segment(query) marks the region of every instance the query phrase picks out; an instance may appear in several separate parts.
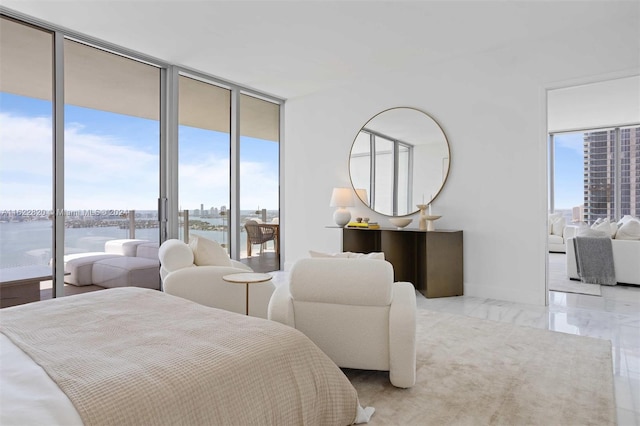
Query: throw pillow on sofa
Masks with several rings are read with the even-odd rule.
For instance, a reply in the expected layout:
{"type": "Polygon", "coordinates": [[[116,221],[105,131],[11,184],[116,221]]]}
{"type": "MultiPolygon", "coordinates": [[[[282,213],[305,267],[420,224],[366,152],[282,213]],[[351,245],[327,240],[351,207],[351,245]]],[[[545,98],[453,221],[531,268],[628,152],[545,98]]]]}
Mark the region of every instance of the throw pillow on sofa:
{"type": "Polygon", "coordinates": [[[563,236],[563,231],[566,223],[564,216],[563,218],[561,213],[554,213],[549,215],[548,220],[548,224],[549,234],[559,236],[563,236]]]}
{"type": "Polygon", "coordinates": [[[639,218],[634,217],[630,215],[624,215],[618,222],[618,227],[620,227],[629,221],[633,220],[637,221],[640,220],[639,218]]]}
{"type": "Polygon", "coordinates": [[[621,226],[618,230],[616,234],[616,239],[625,240],[640,240],[640,221],[634,219],[628,221],[621,226]]]}
{"type": "Polygon", "coordinates": [[[232,266],[231,261],[226,251],[218,242],[199,236],[191,236],[189,240],[189,245],[193,252],[195,265],[200,266],[232,266]]]}
{"type": "Polygon", "coordinates": [[[591,228],[585,227],[578,229],[577,234],[576,236],[581,237],[593,237],[610,238],[610,232],[608,232],[591,228]]]}
{"type": "Polygon", "coordinates": [[[590,228],[601,231],[605,233],[612,238],[614,238],[618,230],[617,223],[611,223],[607,217],[606,219],[598,219],[590,228]]]}

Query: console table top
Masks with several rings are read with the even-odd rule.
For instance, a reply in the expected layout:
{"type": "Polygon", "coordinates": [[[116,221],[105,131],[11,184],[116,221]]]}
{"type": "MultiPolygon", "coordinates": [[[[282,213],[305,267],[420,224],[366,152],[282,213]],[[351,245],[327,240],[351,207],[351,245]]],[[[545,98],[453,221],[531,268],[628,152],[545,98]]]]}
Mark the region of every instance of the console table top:
{"type": "Polygon", "coordinates": [[[363,227],[347,227],[331,226],[327,226],[327,228],[332,228],[348,230],[367,231],[386,231],[409,232],[416,232],[420,233],[433,232],[460,232],[463,230],[451,229],[436,229],[433,231],[422,230],[414,228],[406,228],[398,229],[394,227],[365,228],[363,227]]]}

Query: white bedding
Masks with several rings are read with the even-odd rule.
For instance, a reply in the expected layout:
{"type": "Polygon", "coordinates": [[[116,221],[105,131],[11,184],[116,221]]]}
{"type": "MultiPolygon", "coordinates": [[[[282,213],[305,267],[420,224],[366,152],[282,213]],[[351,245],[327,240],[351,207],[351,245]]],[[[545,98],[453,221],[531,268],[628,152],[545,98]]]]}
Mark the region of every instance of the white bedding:
{"type": "Polygon", "coordinates": [[[357,393],[337,367],[301,333],[280,324],[209,308],[152,290],[125,288],[90,293],[4,309],[0,313],[0,425],[167,424],[347,424],[367,422],[374,409],[362,409],[357,399],[357,393]]]}
{"type": "Polygon", "coordinates": [[[0,333],[0,376],[2,380],[0,387],[0,424],[6,426],[53,425],[82,425],[81,419],[75,408],[69,399],[58,387],[43,369],[4,335],[0,333]]]}

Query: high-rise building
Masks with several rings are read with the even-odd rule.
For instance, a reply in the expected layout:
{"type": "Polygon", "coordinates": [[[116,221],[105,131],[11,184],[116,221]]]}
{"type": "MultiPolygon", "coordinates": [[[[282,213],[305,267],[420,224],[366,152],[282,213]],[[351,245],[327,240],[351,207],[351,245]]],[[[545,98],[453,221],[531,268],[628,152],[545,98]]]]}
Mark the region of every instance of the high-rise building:
{"type": "Polygon", "coordinates": [[[625,215],[639,216],[640,212],[640,127],[632,127],[588,132],[584,132],[584,219],[587,223],[591,223],[600,218],[607,218],[616,220],[625,215]],[[616,140],[619,134],[620,151],[616,150],[616,140]],[[619,161],[616,156],[619,151],[619,161]]]}

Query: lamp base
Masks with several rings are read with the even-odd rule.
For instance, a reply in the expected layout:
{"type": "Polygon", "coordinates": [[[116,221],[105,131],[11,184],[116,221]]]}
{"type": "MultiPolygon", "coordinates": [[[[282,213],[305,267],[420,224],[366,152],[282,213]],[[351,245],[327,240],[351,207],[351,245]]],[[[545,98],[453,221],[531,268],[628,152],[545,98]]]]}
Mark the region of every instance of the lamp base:
{"type": "Polygon", "coordinates": [[[351,218],[351,213],[345,208],[338,208],[334,213],[333,217],[336,224],[340,227],[342,227],[346,226],[349,222],[351,218]]]}

